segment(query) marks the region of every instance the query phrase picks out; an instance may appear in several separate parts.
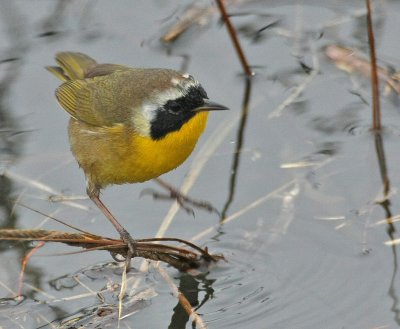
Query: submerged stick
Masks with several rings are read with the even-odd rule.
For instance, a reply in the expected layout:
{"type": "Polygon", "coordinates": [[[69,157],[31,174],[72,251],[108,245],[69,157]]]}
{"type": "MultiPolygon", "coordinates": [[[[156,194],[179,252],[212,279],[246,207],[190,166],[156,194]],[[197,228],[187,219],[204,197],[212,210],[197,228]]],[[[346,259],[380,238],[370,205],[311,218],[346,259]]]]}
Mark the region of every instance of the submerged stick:
{"type": "Polygon", "coordinates": [[[203,25],[204,21],[208,20],[210,15],[214,13],[215,9],[210,6],[204,7],[194,3],[187,7],[185,11],[179,19],[161,38],[162,41],[166,43],[170,43],[176,40],[179,36],[190,28],[193,24],[203,25]]]}
{"type": "MultiPolygon", "coordinates": [[[[370,78],[371,74],[371,63],[360,55],[357,50],[333,44],[326,47],[325,53],[328,58],[333,61],[338,68],[347,72],[351,74],[356,71],[370,78]]],[[[400,95],[400,83],[398,79],[397,74],[390,74],[389,70],[382,67],[377,66],[377,72],[378,78],[386,84],[390,88],[395,92],[400,95]]]]}

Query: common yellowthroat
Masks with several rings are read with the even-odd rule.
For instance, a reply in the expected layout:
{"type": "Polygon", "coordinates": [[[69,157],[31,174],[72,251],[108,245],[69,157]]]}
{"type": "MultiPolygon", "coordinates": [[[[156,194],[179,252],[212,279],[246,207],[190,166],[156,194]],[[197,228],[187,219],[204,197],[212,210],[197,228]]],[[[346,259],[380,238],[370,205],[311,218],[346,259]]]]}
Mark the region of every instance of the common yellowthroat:
{"type": "Polygon", "coordinates": [[[192,152],[200,136],[205,128],[209,111],[218,110],[228,110],[225,106],[209,101],[205,90],[192,76],[169,69],[155,68],[134,68],[113,64],[99,64],[93,59],[85,54],[74,52],[60,52],[55,57],[58,66],[50,66],[45,68],[64,82],[55,90],[56,97],[61,106],[70,114],[69,137],[72,152],[86,176],[87,194],[114,226],[129,249],[127,261],[134,255],[135,241],[101,201],[99,197],[101,189],[111,184],[118,184],[142,182],[155,178],[174,169],[184,162],[192,152]]]}

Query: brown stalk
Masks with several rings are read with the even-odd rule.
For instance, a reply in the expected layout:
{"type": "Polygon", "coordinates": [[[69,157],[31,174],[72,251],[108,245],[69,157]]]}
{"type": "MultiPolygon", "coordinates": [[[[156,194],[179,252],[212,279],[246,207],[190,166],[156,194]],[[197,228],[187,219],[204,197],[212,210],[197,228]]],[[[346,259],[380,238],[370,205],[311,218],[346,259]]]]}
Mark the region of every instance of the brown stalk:
{"type": "Polygon", "coordinates": [[[230,36],[236,51],[238,55],[243,68],[244,72],[249,79],[253,76],[253,72],[251,70],[245,55],[239,42],[235,28],[234,28],[226,11],[224,4],[222,0],[216,0],[216,2],[218,6],[221,13],[223,19],[227,27],[230,36]]]}
{"type": "Polygon", "coordinates": [[[373,111],[373,131],[381,131],[381,113],[380,109],[379,88],[379,83],[377,70],[375,41],[374,36],[372,19],[371,8],[371,0],[366,0],[367,12],[367,24],[369,44],[370,49],[371,69],[371,87],[372,91],[373,111]]]}
{"type": "MultiPolygon", "coordinates": [[[[390,189],[390,185],[385,155],[381,133],[381,114],[380,107],[378,77],[376,61],[375,47],[371,9],[371,0],[366,0],[367,10],[367,20],[369,44],[370,48],[371,66],[371,79],[373,103],[373,129],[375,133],[375,142],[383,186],[384,198],[380,203],[385,212],[388,226],[387,228],[387,232],[392,242],[396,240],[395,235],[396,230],[392,220],[393,216],[391,211],[389,195],[390,189]]],[[[398,266],[397,258],[398,259],[396,246],[393,242],[392,246],[393,262],[393,272],[390,284],[389,295],[393,300],[393,304],[392,311],[393,309],[398,320],[399,313],[397,310],[398,298],[395,287],[395,282],[398,266]]]]}

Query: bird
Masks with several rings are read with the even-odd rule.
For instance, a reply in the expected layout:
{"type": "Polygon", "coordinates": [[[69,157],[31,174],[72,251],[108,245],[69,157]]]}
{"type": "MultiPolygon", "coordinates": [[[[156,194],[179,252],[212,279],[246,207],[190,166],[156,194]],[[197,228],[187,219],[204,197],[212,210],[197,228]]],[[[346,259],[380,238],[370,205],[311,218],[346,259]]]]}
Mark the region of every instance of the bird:
{"type": "Polygon", "coordinates": [[[129,247],[125,259],[128,265],[135,251],[135,241],[130,234],[119,222],[100,199],[100,191],[110,185],[143,182],[153,179],[178,167],[189,157],[206,126],[209,111],[227,110],[227,107],[209,100],[206,92],[199,82],[191,75],[167,68],[144,68],[113,64],[100,64],[88,55],[78,52],[65,51],[55,54],[56,66],[46,66],[47,70],[63,82],[54,92],[60,106],[70,115],[68,134],[72,153],[85,174],[87,195],[95,204],[116,229],[124,243],[129,247]]]}

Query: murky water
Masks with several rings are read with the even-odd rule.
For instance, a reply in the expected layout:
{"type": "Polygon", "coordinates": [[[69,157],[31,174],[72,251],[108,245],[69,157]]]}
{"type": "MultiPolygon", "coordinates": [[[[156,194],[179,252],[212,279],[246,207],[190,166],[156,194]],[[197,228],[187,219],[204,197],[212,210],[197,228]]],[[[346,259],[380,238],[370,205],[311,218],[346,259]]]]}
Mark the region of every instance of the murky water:
{"type": "MultiPolygon", "coordinates": [[[[161,264],[171,281],[153,265],[145,267],[140,259],[133,261],[134,269],[128,273],[128,297],[123,300],[123,317],[119,323],[121,328],[325,328],[396,328],[400,326],[398,265],[397,238],[399,169],[399,95],[381,82],[384,130],[380,136],[371,133],[370,85],[366,76],[359,72],[344,72],[325,56],[325,47],[334,44],[356,48],[360,54],[368,54],[364,1],[301,1],[250,1],[228,6],[246,54],[256,73],[250,86],[244,79],[239,61],[217,12],[208,1],[195,3],[203,8],[201,19],[175,41],[167,45],[159,39],[184,17],[191,2],[173,1],[5,1],[0,4],[0,168],[0,224],[2,228],[33,228],[71,230],[14,202],[26,205],[95,234],[117,237],[110,225],[87,198],[58,202],[48,201],[54,195],[85,196],[84,176],[70,153],[66,129],[68,116],[55,101],[54,92],[59,83],[43,66],[54,64],[54,53],[64,50],[84,52],[101,61],[144,67],[165,67],[189,71],[203,84],[210,98],[231,108],[229,112],[211,113],[207,129],[190,160],[163,178],[175,186],[184,186],[192,197],[207,200],[226,214],[226,222],[220,226],[218,216],[198,209],[194,219],[182,209],[174,214],[170,201],[156,201],[139,193],[146,188],[160,188],[153,183],[109,187],[102,194],[103,200],[134,237],[153,237],[166,217],[173,220],[164,235],[192,240],[213,252],[224,254],[226,260],[201,273],[184,274],[161,264]],[[201,318],[194,324],[179,304],[171,282],[184,294],[201,318]],[[249,113],[245,124],[240,120],[246,104],[249,113]]],[[[0,328],[116,328],[118,321],[118,300],[122,270],[106,252],[67,254],[79,250],[65,245],[48,244],[29,260],[24,278],[23,299],[15,301],[21,259],[31,245],[20,243],[0,242],[0,328]]],[[[397,1],[375,2],[374,20],[379,64],[391,74],[398,70],[400,5],[397,1]]]]}

